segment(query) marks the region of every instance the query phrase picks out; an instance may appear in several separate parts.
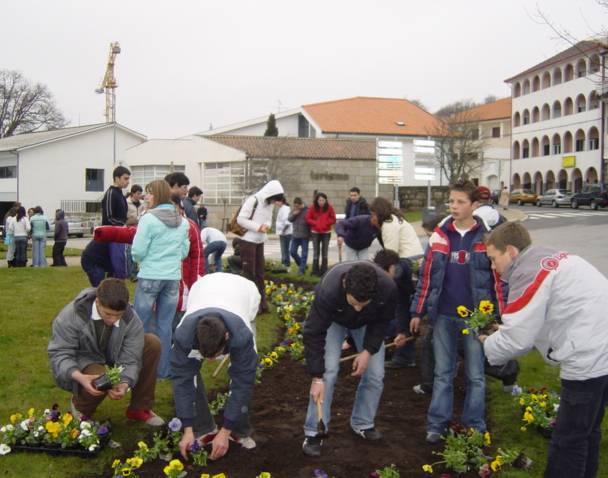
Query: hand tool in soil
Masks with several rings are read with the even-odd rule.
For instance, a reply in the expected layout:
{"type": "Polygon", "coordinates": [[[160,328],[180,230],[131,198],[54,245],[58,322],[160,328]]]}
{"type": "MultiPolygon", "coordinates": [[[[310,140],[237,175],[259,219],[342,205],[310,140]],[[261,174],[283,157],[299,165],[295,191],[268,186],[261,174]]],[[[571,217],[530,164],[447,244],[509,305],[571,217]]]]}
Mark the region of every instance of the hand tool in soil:
{"type": "Polygon", "coordinates": [[[229,354],[225,354],[223,358],[219,364],[216,368],[212,375],[212,377],[216,377],[219,373],[228,360],[229,358],[229,354]]]}
{"type": "Polygon", "coordinates": [[[338,243],[338,254],[339,262],[342,262],[342,244],[338,243]]]}
{"type": "MultiPolygon", "coordinates": [[[[355,354],[353,354],[342,358],[341,357],[340,362],[344,362],[349,361],[353,359],[359,355],[359,353],[355,354]]],[[[385,348],[387,349],[396,346],[396,345],[395,341],[391,343],[386,345],[385,348]]],[[[414,336],[407,336],[405,340],[406,343],[414,339],[416,337],[414,336]]]]}
{"type": "Polygon", "coordinates": [[[317,436],[320,437],[325,437],[327,434],[327,429],[322,418],[322,403],[320,399],[319,398],[316,402],[317,412],[318,417],[317,430],[317,436]]]}

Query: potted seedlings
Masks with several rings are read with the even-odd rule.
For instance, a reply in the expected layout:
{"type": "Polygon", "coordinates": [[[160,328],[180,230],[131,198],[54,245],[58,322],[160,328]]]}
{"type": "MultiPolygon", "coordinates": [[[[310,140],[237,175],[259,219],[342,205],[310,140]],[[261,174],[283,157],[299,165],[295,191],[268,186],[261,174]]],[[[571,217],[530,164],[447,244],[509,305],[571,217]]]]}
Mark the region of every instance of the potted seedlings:
{"type": "Polygon", "coordinates": [[[119,384],[121,380],[121,374],[125,367],[115,365],[110,367],[106,365],[106,373],[102,375],[93,381],[93,385],[97,390],[102,391],[110,390],[114,386],[119,384]]]}

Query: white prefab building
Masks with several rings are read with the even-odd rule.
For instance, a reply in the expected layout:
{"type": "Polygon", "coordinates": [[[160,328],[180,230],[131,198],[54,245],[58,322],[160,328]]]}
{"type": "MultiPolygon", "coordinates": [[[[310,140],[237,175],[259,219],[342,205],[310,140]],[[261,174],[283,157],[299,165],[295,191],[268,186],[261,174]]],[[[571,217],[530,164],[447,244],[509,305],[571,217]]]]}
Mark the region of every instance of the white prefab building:
{"type": "Polygon", "coordinates": [[[603,157],[601,149],[602,119],[601,95],[603,56],[607,51],[606,45],[597,41],[582,41],[576,45],[507,80],[512,90],[512,135],[511,148],[512,160],[511,183],[513,188],[525,188],[540,193],[552,188],[564,188],[578,192],[587,184],[598,183],[603,169],[603,157]]]}
{"type": "Polygon", "coordinates": [[[0,209],[3,214],[16,201],[20,201],[25,208],[41,206],[48,216],[52,217],[56,209],[62,209],[69,215],[77,215],[100,212],[100,202],[105,190],[112,184],[112,172],[115,167],[124,163],[125,150],[145,141],[145,136],[118,124],[103,123],[20,135],[0,139],[0,209]]]}

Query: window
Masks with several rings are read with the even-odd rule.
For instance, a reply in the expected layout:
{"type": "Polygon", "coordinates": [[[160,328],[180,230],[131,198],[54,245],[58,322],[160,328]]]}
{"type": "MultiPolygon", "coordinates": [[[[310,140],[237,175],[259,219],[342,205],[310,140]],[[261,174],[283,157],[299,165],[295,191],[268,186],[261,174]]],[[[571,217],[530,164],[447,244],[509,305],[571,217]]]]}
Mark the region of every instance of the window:
{"type": "Polygon", "coordinates": [[[85,212],[88,213],[101,213],[102,211],[101,201],[89,202],[87,201],[85,205],[85,212]]]}
{"type": "Polygon", "coordinates": [[[228,204],[240,204],[245,194],[245,162],[218,162],[214,163],[204,163],[203,188],[206,204],[222,204],[225,202],[228,204]]]}
{"type": "Polygon", "coordinates": [[[104,173],[104,169],[86,169],[85,175],[86,177],[85,187],[85,191],[90,192],[104,192],[104,178],[103,180],[104,173]]]}
{"type": "Polygon", "coordinates": [[[589,141],[589,149],[591,150],[595,150],[599,149],[599,138],[590,138],[589,141]]]}
{"type": "Polygon", "coordinates": [[[550,153],[550,146],[548,142],[544,144],[543,145],[543,154],[544,156],[548,156],[550,153]]]}
{"type": "Polygon", "coordinates": [[[16,178],[17,176],[17,169],[16,165],[14,166],[4,166],[0,167],[0,179],[5,179],[16,178]]]}
{"type": "Polygon", "coordinates": [[[584,146],[585,140],[583,139],[577,139],[575,142],[575,151],[578,152],[584,151],[584,146]]]}
{"type": "Polygon", "coordinates": [[[553,153],[556,155],[562,154],[561,153],[561,144],[558,143],[553,145],[554,151],[553,153]]]}
{"type": "Polygon", "coordinates": [[[174,172],[185,172],[185,166],[169,165],[147,165],[143,166],[135,166],[131,167],[131,178],[130,185],[139,185],[143,188],[153,180],[162,179],[168,174],[174,172]]]}
{"type": "Polygon", "coordinates": [[[500,126],[496,127],[493,127],[492,130],[492,138],[500,138],[500,126]]]}

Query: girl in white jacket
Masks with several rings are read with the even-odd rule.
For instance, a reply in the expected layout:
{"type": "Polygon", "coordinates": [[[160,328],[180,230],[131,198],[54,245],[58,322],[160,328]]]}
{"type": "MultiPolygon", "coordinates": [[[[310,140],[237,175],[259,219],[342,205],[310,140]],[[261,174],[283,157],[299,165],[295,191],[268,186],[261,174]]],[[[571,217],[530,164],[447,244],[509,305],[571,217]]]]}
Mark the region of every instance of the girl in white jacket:
{"type": "Polygon", "coordinates": [[[382,197],[377,197],[373,201],[370,207],[371,217],[372,224],[380,228],[382,241],[384,249],[392,250],[398,253],[400,258],[409,258],[413,256],[418,256],[423,254],[423,250],[421,244],[415,231],[411,224],[407,222],[398,209],[394,208],[388,200],[382,197]]]}

